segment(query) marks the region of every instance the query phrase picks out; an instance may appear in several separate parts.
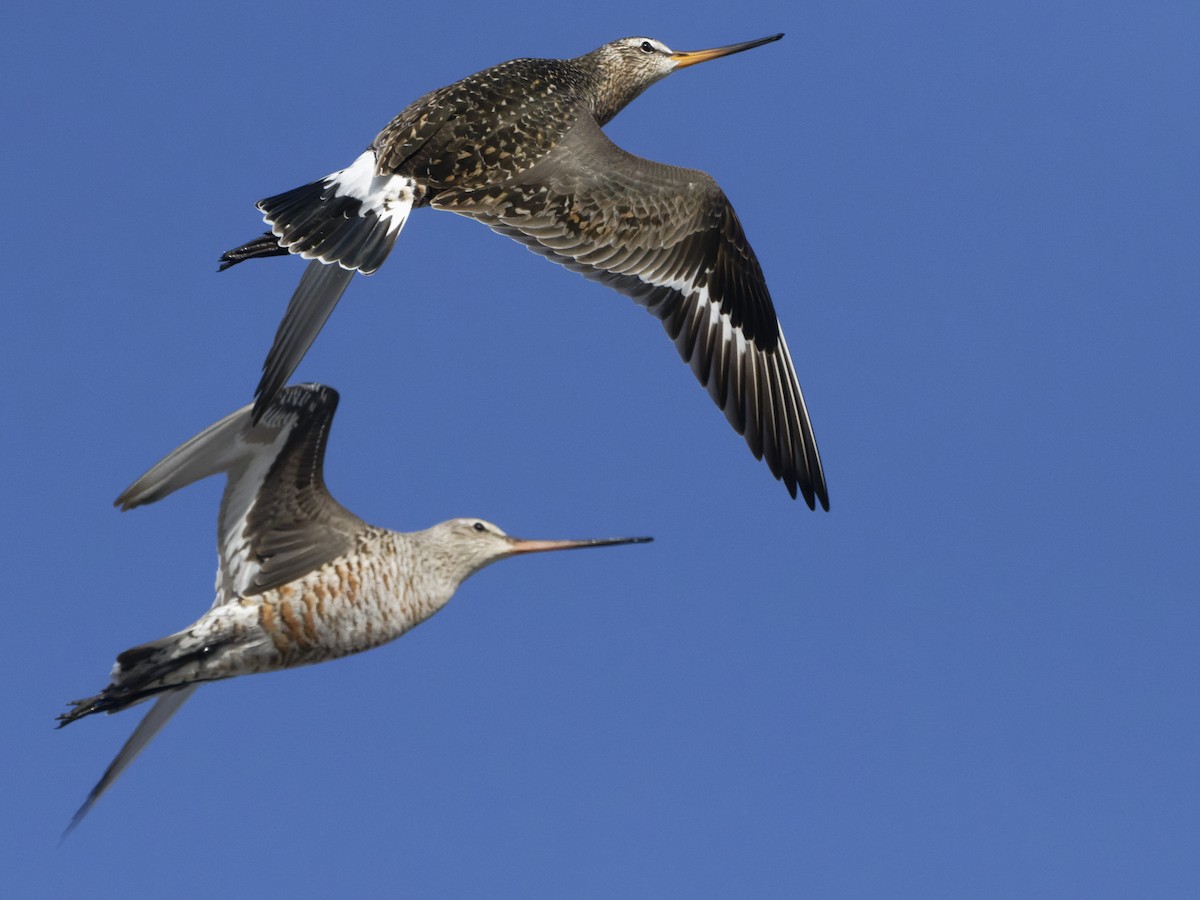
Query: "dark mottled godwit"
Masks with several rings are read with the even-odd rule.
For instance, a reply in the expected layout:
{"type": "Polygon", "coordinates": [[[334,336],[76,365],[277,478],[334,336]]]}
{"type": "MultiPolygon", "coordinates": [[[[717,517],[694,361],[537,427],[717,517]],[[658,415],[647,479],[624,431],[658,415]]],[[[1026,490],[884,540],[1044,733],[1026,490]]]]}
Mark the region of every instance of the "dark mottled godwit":
{"type": "Polygon", "coordinates": [[[795,497],[798,490],[811,508],[828,508],[828,492],[809,415],[760,265],[725,194],[709,174],[638,158],[608,140],[601,127],[652,84],[680,68],[753,48],[783,37],[777,36],[703,51],[677,52],[650,37],[620,39],[574,59],[519,59],[497,65],[421,97],[392,120],[349,167],[303,186],[258,202],[271,231],[223,255],[222,269],[248,258],[294,253],[311,261],[290,302],[263,367],[254,415],[260,415],[306,352],[356,271],[371,274],[384,262],[413,207],[430,206],[476,219],[552,260],[630,296],[660,318],[680,354],[750,448],[795,497]]]}

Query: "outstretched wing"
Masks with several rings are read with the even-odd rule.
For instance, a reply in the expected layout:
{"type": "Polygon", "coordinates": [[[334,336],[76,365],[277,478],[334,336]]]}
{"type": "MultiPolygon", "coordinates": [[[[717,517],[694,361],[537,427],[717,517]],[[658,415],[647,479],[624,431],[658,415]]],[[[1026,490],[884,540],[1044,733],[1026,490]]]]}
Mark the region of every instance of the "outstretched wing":
{"type": "Polygon", "coordinates": [[[703,172],[664,165],[628,154],[609,141],[593,118],[582,115],[556,148],[512,181],[477,190],[445,190],[436,195],[431,205],[478,219],[554,261],[627,294],[660,318],[679,352],[734,427],[795,497],[798,488],[811,508],[817,500],[828,510],[828,494],[810,419],[759,263],[729,202],[714,180],[703,172]]]}
{"type": "Polygon", "coordinates": [[[153,502],[197,480],[223,471],[228,476],[218,519],[218,548],[220,561],[217,602],[227,602],[239,596],[256,594],[290,582],[352,549],[357,536],[368,526],[330,497],[323,480],[323,461],[329,429],[339,399],[336,390],[312,384],[288,387],[277,394],[254,425],[250,405],[217,422],[172,452],[122,493],[114,503],[124,510],[153,502]]]}
{"type": "Polygon", "coordinates": [[[356,273],[337,264],[328,264],[313,259],[308,265],[289,303],[262,368],[262,375],[256,388],[252,416],[256,420],[261,420],[310,347],[356,273]]]}
{"type": "Polygon", "coordinates": [[[199,685],[190,683],[182,688],[170,691],[160,696],[115,757],[74,815],[61,836],[62,841],[79,825],[100,797],[119,777],[193,693],[199,685]]]}

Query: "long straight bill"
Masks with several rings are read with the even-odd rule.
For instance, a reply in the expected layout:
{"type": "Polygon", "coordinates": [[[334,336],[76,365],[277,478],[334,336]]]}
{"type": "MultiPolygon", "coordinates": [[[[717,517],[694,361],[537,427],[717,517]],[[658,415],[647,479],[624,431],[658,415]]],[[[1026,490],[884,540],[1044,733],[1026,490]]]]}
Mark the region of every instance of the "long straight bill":
{"type": "Polygon", "coordinates": [[[784,35],[780,33],[775,35],[755,40],[711,49],[695,51],[676,51],[671,54],[671,58],[677,61],[676,69],[686,67],[706,61],[748,50],[781,39],[784,35]]]}
{"type": "Polygon", "coordinates": [[[512,554],[575,549],[591,547],[608,546],[651,542],[653,537],[630,537],[622,538],[571,540],[531,540],[511,538],[511,550],[512,554]]]}

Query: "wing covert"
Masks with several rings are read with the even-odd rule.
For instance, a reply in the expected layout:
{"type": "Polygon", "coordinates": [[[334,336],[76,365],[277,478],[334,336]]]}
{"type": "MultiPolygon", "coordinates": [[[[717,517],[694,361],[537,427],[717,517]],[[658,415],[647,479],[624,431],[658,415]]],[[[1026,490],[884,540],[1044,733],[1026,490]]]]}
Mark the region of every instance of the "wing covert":
{"type": "Polygon", "coordinates": [[[328,433],[338,399],[336,391],[318,384],[292,386],[279,392],[255,425],[250,404],[232,413],[181,445],[126,489],[114,503],[124,510],[156,501],[189,484],[221,471],[228,476],[219,509],[217,535],[219,562],[217,603],[229,602],[238,596],[258,593],[288,583],[352,549],[357,536],[369,526],[330,497],[323,480],[323,461],[328,433]]]}

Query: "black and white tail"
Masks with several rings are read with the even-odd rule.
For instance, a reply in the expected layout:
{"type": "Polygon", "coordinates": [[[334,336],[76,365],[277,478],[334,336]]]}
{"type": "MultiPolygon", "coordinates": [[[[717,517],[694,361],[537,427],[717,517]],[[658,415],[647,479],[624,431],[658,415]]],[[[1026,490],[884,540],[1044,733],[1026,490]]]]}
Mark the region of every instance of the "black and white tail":
{"type": "Polygon", "coordinates": [[[175,634],[158,640],[137,646],[119,654],[107,687],[95,696],[71,702],[71,711],[58,716],[60,728],[80,718],[96,713],[114,713],[168,690],[174,690],[179,685],[170,683],[169,679],[172,673],[193,662],[202,659],[214,649],[210,644],[201,644],[189,650],[181,634],[175,634]]]}
{"type": "Polygon", "coordinates": [[[199,685],[192,684],[162,694],[112,761],[65,828],[60,840],[64,840],[82,821],[103,793],[109,788],[194,692],[199,685]]]}
{"type": "Polygon", "coordinates": [[[155,684],[169,667],[178,665],[171,652],[179,640],[178,634],[128,650],[119,655],[109,684],[99,695],[74,702],[70,711],[58,716],[60,728],[82,717],[99,712],[117,712],[153,696],[156,702],[114,758],[71,819],[60,838],[65,839],[83,820],[98,800],[183,705],[199,685],[194,683],[178,687],[159,687],[155,684]]]}
{"type": "Polygon", "coordinates": [[[263,374],[255,393],[254,417],[256,422],[306,353],[355,273],[373,274],[389,254],[416,201],[418,188],[415,181],[407,176],[377,173],[375,150],[368,149],[349,166],[322,179],[263,200],[257,203],[271,232],[227,252],[221,257],[222,270],[246,259],[291,253],[312,261],[292,297],[263,366],[263,374]]]}

